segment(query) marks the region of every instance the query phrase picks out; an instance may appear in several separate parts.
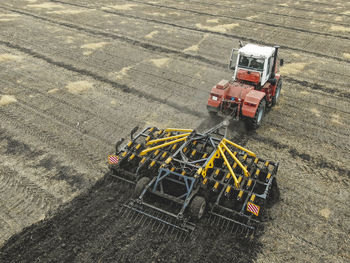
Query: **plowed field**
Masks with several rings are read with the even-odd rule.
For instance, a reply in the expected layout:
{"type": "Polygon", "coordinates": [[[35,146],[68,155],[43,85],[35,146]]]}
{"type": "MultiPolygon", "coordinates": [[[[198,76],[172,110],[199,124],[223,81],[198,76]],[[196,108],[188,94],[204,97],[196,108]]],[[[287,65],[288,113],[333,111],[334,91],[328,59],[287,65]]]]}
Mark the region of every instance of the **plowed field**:
{"type": "Polygon", "coordinates": [[[151,0],[2,0],[0,4],[0,262],[350,262],[350,214],[349,210],[350,186],[350,4],[347,0],[328,1],[322,0],[299,1],[283,0],[229,1],[191,0],[185,1],[151,0]],[[115,140],[128,136],[131,128],[149,126],[195,128],[203,131],[214,124],[207,114],[206,104],[211,87],[222,79],[230,79],[233,73],[226,69],[231,50],[239,40],[264,45],[280,45],[280,56],[286,63],[281,69],[283,80],[282,96],[277,106],[267,113],[261,127],[256,131],[246,131],[239,122],[230,125],[229,137],[264,158],[280,162],[278,177],[280,200],[274,206],[262,235],[250,240],[211,228],[202,221],[191,239],[183,243],[174,242],[172,235],[160,236],[147,229],[132,224],[120,216],[121,204],[128,199],[131,188],[107,176],[106,155],[113,152],[115,140]]]}

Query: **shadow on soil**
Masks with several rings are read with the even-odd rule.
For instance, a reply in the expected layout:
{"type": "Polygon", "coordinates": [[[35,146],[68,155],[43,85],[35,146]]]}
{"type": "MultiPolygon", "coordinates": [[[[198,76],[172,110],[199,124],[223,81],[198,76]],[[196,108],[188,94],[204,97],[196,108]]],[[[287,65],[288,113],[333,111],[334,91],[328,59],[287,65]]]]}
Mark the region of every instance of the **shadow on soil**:
{"type": "Polygon", "coordinates": [[[106,175],[87,192],[77,197],[70,203],[59,209],[52,217],[31,226],[9,239],[0,250],[0,262],[252,262],[260,251],[261,245],[258,238],[248,240],[232,234],[218,231],[203,223],[198,226],[193,237],[182,243],[174,242],[174,238],[170,235],[160,235],[138,225],[134,225],[120,216],[121,205],[130,197],[131,185],[123,184],[110,176],[106,175]]]}

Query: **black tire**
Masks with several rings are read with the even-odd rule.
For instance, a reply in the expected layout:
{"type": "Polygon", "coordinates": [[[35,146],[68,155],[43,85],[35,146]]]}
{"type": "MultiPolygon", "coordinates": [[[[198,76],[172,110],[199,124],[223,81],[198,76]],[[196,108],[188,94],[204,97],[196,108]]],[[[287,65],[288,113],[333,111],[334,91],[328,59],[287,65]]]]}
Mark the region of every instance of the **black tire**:
{"type": "Polygon", "coordinates": [[[142,177],[136,184],[136,186],[135,186],[133,194],[134,198],[138,198],[141,194],[142,192],[149,183],[151,180],[150,178],[146,177],[142,177]]]}
{"type": "Polygon", "coordinates": [[[204,197],[200,196],[195,196],[192,201],[190,205],[190,212],[192,219],[196,220],[200,220],[202,217],[205,211],[206,205],[206,201],[204,197]]]}
{"type": "Polygon", "coordinates": [[[276,89],[275,96],[273,96],[272,101],[272,106],[276,105],[277,104],[281,93],[282,85],[282,78],[280,77],[279,81],[278,81],[276,89]]]}
{"type": "Polygon", "coordinates": [[[262,99],[260,102],[255,114],[254,118],[247,118],[247,123],[248,127],[252,129],[256,129],[260,127],[261,125],[264,114],[265,113],[266,103],[265,99],[262,99]]]}

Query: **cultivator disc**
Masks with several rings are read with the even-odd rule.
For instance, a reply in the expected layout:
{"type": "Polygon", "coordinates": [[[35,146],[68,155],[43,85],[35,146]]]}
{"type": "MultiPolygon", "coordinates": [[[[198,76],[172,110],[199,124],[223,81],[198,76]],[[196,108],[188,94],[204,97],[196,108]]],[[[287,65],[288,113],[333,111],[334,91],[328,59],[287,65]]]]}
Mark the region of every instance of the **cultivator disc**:
{"type": "Polygon", "coordinates": [[[135,136],[131,135],[131,141],[120,150],[117,143],[117,161],[109,165],[113,175],[121,179],[135,184],[134,199],[125,204],[126,212],[136,223],[151,226],[161,232],[176,232],[179,237],[187,237],[195,227],[194,221],[201,218],[206,207],[209,214],[209,223],[238,233],[251,234],[256,231],[265,208],[278,168],[278,163],[267,161],[258,157],[252,152],[226,139],[225,133],[221,133],[221,129],[226,127],[226,123],[222,123],[203,133],[199,133],[193,130],[168,128],[163,130],[156,128],[147,128],[135,136]]]}

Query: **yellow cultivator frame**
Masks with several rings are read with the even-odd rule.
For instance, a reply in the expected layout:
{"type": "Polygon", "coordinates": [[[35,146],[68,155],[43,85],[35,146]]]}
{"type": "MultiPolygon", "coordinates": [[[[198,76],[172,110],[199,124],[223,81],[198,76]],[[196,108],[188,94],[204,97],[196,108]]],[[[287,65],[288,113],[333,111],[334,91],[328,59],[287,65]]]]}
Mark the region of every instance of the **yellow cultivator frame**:
{"type": "Polygon", "coordinates": [[[188,220],[199,216],[191,214],[199,207],[195,202],[200,200],[211,203],[209,214],[211,222],[219,222],[223,220],[229,223],[246,228],[250,231],[254,231],[259,221],[260,213],[264,211],[264,204],[271,192],[279,164],[275,162],[265,160],[257,157],[255,153],[225,138],[226,132],[219,131],[227,127],[224,122],[201,134],[193,129],[179,129],[173,128],[159,129],[155,127],[146,128],[135,136],[131,135],[131,141],[121,149],[117,149],[118,162],[110,165],[111,173],[116,177],[128,182],[136,184],[135,189],[142,189],[137,198],[133,200],[126,206],[133,211],[173,227],[187,233],[192,231],[193,223],[188,220]],[[157,206],[153,203],[147,203],[153,198],[160,197],[176,204],[163,208],[157,206]],[[147,183],[140,188],[138,184],[147,183]]]}
{"type": "Polygon", "coordinates": [[[214,167],[214,163],[215,159],[222,157],[226,165],[230,172],[230,174],[234,180],[235,186],[238,190],[240,187],[240,183],[233,170],[232,167],[240,166],[243,171],[245,176],[249,178],[250,174],[247,169],[239,160],[236,156],[237,152],[232,153],[232,151],[228,148],[227,144],[228,144],[240,150],[253,157],[256,157],[255,153],[252,152],[246,149],[241,146],[230,141],[225,138],[223,138],[220,143],[219,143],[216,151],[207,164],[201,171],[203,178],[205,178],[208,170],[209,169],[214,167]],[[228,160],[225,154],[226,151],[230,155],[234,161],[235,162],[231,165],[228,160]]]}
{"type": "MultiPolygon", "coordinates": [[[[147,148],[140,153],[141,156],[143,156],[147,154],[148,152],[156,150],[170,145],[175,144],[179,142],[185,141],[189,135],[190,135],[193,130],[189,129],[180,129],[172,128],[168,128],[164,130],[164,132],[184,132],[186,132],[185,133],[173,136],[166,137],[158,139],[155,139],[147,142],[146,145],[150,145],[155,144],[161,142],[165,142],[165,143],[157,145],[157,146],[147,148]],[[170,141],[168,142],[165,141],[170,141]]],[[[163,132],[161,129],[160,133],[162,133],[163,132]]]]}

